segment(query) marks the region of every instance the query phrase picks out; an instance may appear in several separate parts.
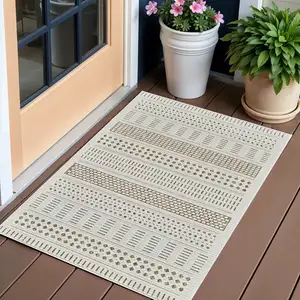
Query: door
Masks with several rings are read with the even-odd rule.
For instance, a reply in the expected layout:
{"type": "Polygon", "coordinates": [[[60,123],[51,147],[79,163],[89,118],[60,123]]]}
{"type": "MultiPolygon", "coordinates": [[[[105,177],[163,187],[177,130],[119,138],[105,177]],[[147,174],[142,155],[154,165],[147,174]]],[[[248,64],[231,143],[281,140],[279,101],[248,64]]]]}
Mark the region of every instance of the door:
{"type": "Polygon", "coordinates": [[[10,109],[11,139],[13,174],[14,178],[86,116],[106,98],[122,85],[123,81],[123,0],[19,0],[13,1],[5,0],[5,24],[7,55],[8,81],[8,88],[10,109]]]}

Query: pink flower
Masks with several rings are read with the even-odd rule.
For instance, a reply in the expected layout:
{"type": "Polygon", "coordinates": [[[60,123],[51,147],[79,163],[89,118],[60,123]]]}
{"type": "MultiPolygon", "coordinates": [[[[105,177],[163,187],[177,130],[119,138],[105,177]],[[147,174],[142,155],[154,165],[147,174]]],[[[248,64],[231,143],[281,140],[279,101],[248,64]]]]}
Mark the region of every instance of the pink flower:
{"type": "Polygon", "coordinates": [[[186,0],[175,0],[175,4],[178,6],[180,6],[184,5],[185,1],[186,0]]]}
{"type": "Polygon", "coordinates": [[[198,13],[202,14],[206,9],[206,5],[205,7],[206,1],[200,0],[198,2],[194,1],[190,7],[190,9],[191,9],[193,13],[198,13]]]}
{"type": "Polygon", "coordinates": [[[174,15],[176,18],[178,15],[182,15],[183,13],[183,8],[182,6],[178,6],[178,5],[174,3],[174,4],[171,5],[171,8],[170,13],[174,15]]]}
{"type": "Polygon", "coordinates": [[[215,23],[224,23],[224,18],[223,20],[224,16],[220,11],[212,18],[217,22],[215,23]]]}
{"type": "Polygon", "coordinates": [[[146,12],[148,16],[151,16],[152,14],[156,14],[158,10],[157,7],[157,2],[153,1],[149,1],[148,5],[145,6],[147,7],[145,7],[147,11],[148,12],[146,12]]]}

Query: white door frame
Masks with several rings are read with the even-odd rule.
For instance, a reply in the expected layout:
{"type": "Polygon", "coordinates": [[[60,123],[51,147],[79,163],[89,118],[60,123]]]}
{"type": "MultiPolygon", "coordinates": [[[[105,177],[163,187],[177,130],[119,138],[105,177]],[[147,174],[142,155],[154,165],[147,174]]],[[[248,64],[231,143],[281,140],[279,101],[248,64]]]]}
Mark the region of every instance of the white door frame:
{"type": "Polygon", "coordinates": [[[5,38],[4,5],[4,0],[0,0],[0,102],[0,210],[14,199],[13,195],[14,191],[17,195],[22,191],[53,163],[57,159],[73,145],[91,128],[112,109],[137,85],[138,79],[138,41],[139,19],[139,0],[124,0],[124,75],[124,85],[113,94],[62,138],[52,147],[23,172],[13,181],[12,174],[10,132],[9,109],[9,103],[7,81],[6,47],[5,38]]]}
{"type": "Polygon", "coordinates": [[[13,192],[12,176],[11,155],[10,132],[9,110],[8,93],[7,65],[6,58],[5,30],[4,11],[4,0],[0,0],[0,75],[1,73],[0,82],[0,205],[10,198],[13,192]]]}
{"type": "MultiPolygon", "coordinates": [[[[263,4],[263,0],[240,0],[239,15],[239,19],[242,18],[243,18],[251,14],[252,12],[250,5],[260,9],[261,8],[263,4]]],[[[242,72],[238,71],[236,71],[234,75],[234,80],[239,82],[243,82],[243,79],[242,72]]]]}

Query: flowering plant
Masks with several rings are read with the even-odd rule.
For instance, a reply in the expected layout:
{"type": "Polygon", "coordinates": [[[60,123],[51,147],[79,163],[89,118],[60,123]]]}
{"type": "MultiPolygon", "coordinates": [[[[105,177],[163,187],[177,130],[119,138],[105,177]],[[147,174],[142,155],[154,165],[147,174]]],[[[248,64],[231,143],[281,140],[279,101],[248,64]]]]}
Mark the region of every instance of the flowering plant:
{"type": "Polygon", "coordinates": [[[146,12],[148,16],[155,14],[158,14],[161,18],[165,25],[171,28],[179,31],[188,32],[202,32],[210,29],[214,27],[219,23],[224,23],[223,15],[219,10],[218,14],[212,7],[206,5],[206,1],[200,0],[165,0],[162,4],[158,6],[158,3],[154,1],[149,1],[148,5],[146,5],[146,12]]]}

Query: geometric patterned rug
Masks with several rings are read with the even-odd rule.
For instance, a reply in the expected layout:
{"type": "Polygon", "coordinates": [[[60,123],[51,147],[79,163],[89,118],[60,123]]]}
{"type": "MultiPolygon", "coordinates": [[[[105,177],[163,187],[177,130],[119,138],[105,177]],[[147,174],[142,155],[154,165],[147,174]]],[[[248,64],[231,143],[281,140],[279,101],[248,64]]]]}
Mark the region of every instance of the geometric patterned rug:
{"type": "Polygon", "coordinates": [[[287,134],[145,92],[141,93],[112,120],[85,146],[46,182],[18,209],[0,227],[0,234],[75,266],[153,299],[164,300],[191,300],[258,191],[287,144],[291,136],[287,134]]]}

